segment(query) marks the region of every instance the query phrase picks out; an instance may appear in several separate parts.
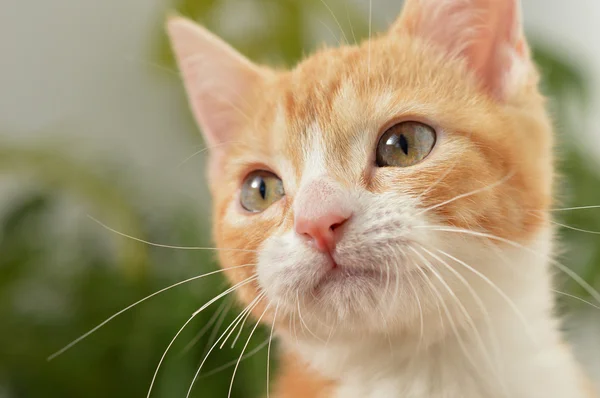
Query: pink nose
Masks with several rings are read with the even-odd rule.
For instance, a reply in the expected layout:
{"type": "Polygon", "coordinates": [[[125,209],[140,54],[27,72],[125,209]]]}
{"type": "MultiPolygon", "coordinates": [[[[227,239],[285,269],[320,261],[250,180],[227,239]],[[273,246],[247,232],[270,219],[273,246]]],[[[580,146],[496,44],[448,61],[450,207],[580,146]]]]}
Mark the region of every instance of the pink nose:
{"type": "Polygon", "coordinates": [[[297,234],[307,237],[310,241],[319,251],[326,252],[332,252],[335,248],[335,246],[340,237],[340,227],[349,219],[352,213],[348,201],[348,195],[334,183],[326,180],[321,180],[314,182],[302,190],[296,199],[295,206],[295,230],[297,234]]]}
{"type": "Polygon", "coordinates": [[[308,237],[319,251],[325,252],[329,252],[333,251],[337,242],[338,236],[336,229],[344,224],[348,217],[335,211],[332,211],[321,215],[317,218],[312,219],[300,217],[297,217],[295,223],[295,229],[297,233],[308,237]]]}

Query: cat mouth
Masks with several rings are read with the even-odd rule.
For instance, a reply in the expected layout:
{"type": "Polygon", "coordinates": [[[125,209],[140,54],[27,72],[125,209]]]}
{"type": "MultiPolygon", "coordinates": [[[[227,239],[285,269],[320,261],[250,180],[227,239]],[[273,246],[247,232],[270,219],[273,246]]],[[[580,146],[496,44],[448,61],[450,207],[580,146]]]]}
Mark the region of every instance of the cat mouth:
{"type": "Polygon", "coordinates": [[[334,267],[321,278],[316,284],[313,289],[314,294],[322,293],[325,289],[334,285],[337,286],[351,285],[353,286],[359,283],[387,283],[392,279],[390,274],[374,269],[361,269],[344,267],[336,263],[334,267]]]}

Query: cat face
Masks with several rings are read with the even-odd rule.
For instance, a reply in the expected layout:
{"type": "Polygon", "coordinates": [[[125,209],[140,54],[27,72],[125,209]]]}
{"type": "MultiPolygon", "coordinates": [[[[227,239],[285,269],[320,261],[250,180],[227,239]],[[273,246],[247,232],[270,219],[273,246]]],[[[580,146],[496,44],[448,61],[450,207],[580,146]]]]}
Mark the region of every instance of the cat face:
{"type": "MultiPolygon", "coordinates": [[[[227,272],[234,284],[256,275],[237,291],[243,302],[256,304],[252,311],[271,320],[277,312],[279,330],[309,330],[301,335],[307,339],[370,333],[416,333],[418,324],[442,307],[461,323],[460,310],[453,300],[482,285],[472,281],[480,272],[501,285],[500,257],[510,262],[511,252],[500,243],[483,238],[485,234],[531,246],[545,229],[543,211],[549,206],[552,180],[551,131],[537,87],[537,78],[521,33],[516,1],[456,1],[408,0],[404,13],[388,33],[359,45],[324,50],[310,57],[290,71],[276,71],[253,65],[204,29],[179,18],[169,21],[170,33],[193,110],[211,148],[209,177],[214,203],[214,234],[223,268],[252,265],[227,272]]],[[[478,311],[465,304],[467,315],[478,311]]]]}

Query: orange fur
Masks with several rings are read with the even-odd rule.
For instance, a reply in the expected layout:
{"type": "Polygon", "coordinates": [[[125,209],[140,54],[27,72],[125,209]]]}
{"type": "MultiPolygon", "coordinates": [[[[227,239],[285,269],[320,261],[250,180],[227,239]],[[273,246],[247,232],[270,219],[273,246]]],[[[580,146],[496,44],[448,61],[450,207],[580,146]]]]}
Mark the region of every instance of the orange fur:
{"type": "MultiPolygon", "coordinates": [[[[551,123],[545,110],[545,101],[538,91],[538,74],[530,63],[514,87],[497,86],[505,81],[496,76],[483,84],[486,73],[495,73],[494,65],[482,72],[486,62],[478,58],[471,63],[418,35],[414,6],[389,32],[359,45],[324,49],[306,59],[291,71],[267,71],[243,87],[244,102],[236,101],[234,121],[231,141],[222,140],[219,150],[220,165],[211,172],[210,184],[214,202],[214,237],[219,248],[243,249],[248,251],[219,251],[219,260],[224,268],[257,263],[257,255],[266,239],[279,231],[291,231],[294,225],[293,202],[306,166],[306,153],[316,139],[321,143],[327,175],[344,187],[358,187],[376,195],[400,189],[420,197],[422,209],[426,209],[476,190],[480,192],[431,210],[438,223],[487,233],[524,244],[530,243],[548,224],[548,210],[552,202],[553,160],[551,123]],[[373,151],[382,132],[393,123],[401,120],[418,120],[430,124],[438,130],[440,141],[427,161],[407,169],[371,168],[373,151]],[[283,175],[282,164],[287,165],[295,183],[284,181],[286,196],[263,215],[241,216],[236,202],[242,180],[251,170],[264,169],[283,175]],[[364,152],[355,152],[355,142],[364,143],[364,152]]],[[[284,353],[284,364],[277,390],[277,398],[332,398],[336,382],[312,370],[294,352],[284,353]]],[[[260,294],[261,286],[257,281],[238,290],[239,298],[247,304],[260,294]]],[[[230,270],[227,275],[234,284],[240,282],[256,273],[253,268],[230,270]]],[[[509,37],[518,57],[528,56],[523,39],[513,32],[509,37]]],[[[208,116],[198,121],[205,130],[217,125],[208,116]]],[[[277,330],[286,331],[289,318],[278,318],[277,330]]],[[[226,87],[235,83],[223,78],[224,90],[240,90],[242,86],[226,87]]],[[[255,315],[261,315],[268,305],[262,301],[254,310],[255,315]]],[[[263,317],[267,324],[273,320],[273,307],[263,317]]],[[[185,72],[184,59],[179,62],[185,72]]]]}
{"type": "MultiPolygon", "coordinates": [[[[446,223],[464,228],[480,227],[486,232],[519,241],[527,241],[545,221],[539,214],[551,205],[552,157],[552,138],[550,124],[544,110],[544,100],[537,91],[529,87],[506,104],[498,103],[479,90],[477,84],[469,79],[461,62],[440,57],[434,49],[405,36],[383,36],[370,42],[372,65],[367,64],[368,43],[356,48],[326,49],[306,60],[291,72],[284,72],[261,89],[261,100],[250,100],[257,108],[245,108],[246,113],[256,115],[258,130],[251,125],[240,131],[235,144],[226,146],[226,158],[234,161],[226,165],[212,192],[215,199],[214,234],[218,247],[258,250],[262,241],[282,222],[291,221],[289,216],[282,220],[257,219],[251,232],[244,226],[236,227],[223,222],[230,198],[236,195],[240,181],[254,165],[270,168],[267,160],[281,152],[290,160],[299,180],[304,166],[300,150],[310,138],[305,127],[315,120],[328,132],[323,138],[328,151],[328,164],[335,165],[330,171],[338,180],[347,185],[361,184],[373,192],[385,191],[400,179],[415,192],[422,192],[435,182],[446,169],[455,167],[445,180],[423,197],[424,204],[433,206],[457,195],[488,186],[515,172],[514,178],[497,188],[434,210],[446,223]],[[372,101],[372,93],[383,88],[396,93],[393,107],[407,110],[392,117],[399,119],[431,119],[452,133],[447,146],[460,153],[461,163],[455,157],[439,154],[439,162],[433,167],[414,167],[399,176],[384,168],[366,178],[346,149],[346,143],[356,139],[357,129],[378,105],[372,101]],[[344,81],[352,81],[357,103],[364,107],[363,115],[341,114],[333,110],[334,89],[344,81]],[[286,103],[285,118],[291,125],[278,125],[277,112],[281,110],[281,103],[286,103]],[[418,109],[420,104],[427,104],[427,110],[418,109]],[[422,79],[428,79],[428,86],[421,85],[422,79]],[[475,201],[478,206],[464,206],[475,201]],[[401,54],[393,58],[385,54],[401,54]]],[[[256,261],[249,253],[220,252],[220,262],[225,266],[235,266],[256,261]]],[[[237,270],[231,281],[236,283],[249,276],[252,270],[237,270]]],[[[373,124],[373,141],[387,120],[382,120],[381,125],[373,124]]],[[[283,213],[290,211],[290,199],[285,200],[283,213]]],[[[255,290],[247,297],[254,297],[257,289],[254,285],[244,290],[255,290]]],[[[530,85],[537,84],[537,76],[532,74],[530,85]]]]}
{"type": "Polygon", "coordinates": [[[279,380],[273,395],[276,398],[303,398],[307,397],[316,398],[330,398],[335,384],[333,381],[325,379],[314,372],[293,353],[288,353],[282,357],[283,362],[280,371],[279,380]]]}

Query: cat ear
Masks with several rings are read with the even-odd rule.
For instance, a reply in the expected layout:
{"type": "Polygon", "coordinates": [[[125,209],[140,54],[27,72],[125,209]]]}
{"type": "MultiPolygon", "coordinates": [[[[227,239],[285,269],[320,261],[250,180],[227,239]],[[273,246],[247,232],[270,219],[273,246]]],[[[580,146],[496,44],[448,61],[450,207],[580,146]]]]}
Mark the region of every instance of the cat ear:
{"type": "Polygon", "coordinates": [[[193,114],[205,138],[205,142],[211,150],[211,169],[215,168],[224,145],[233,140],[242,122],[247,121],[244,111],[249,101],[249,96],[258,90],[266,75],[266,71],[253,64],[216,36],[195,23],[182,17],[170,17],[167,22],[167,30],[171,43],[183,80],[193,114]]]}
{"type": "Polygon", "coordinates": [[[451,56],[460,56],[465,58],[469,67],[478,77],[484,88],[491,94],[501,99],[506,98],[526,77],[530,63],[529,52],[524,37],[520,17],[520,0],[407,0],[402,14],[392,31],[421,37],[443,48],[451,56]]]}

